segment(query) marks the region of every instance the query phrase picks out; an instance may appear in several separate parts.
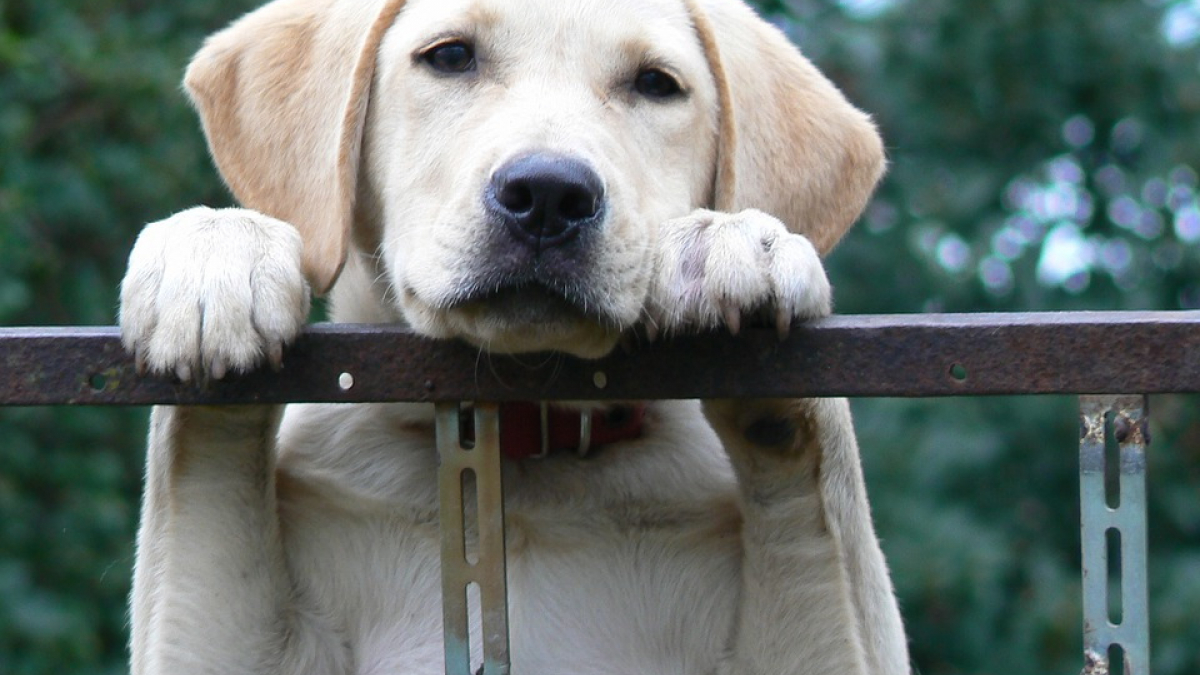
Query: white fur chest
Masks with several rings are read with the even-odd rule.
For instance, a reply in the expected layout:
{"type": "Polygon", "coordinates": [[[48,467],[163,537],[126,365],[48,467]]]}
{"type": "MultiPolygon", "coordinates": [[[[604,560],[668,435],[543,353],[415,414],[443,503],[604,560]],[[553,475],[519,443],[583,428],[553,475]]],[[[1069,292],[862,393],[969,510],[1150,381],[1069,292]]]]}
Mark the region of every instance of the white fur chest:
{"type": "MultiPolygon", "coordinates": [[[[516,675],[693,673],[710,671],[728,644],[737,602],[740,559],[740,518],[726,479],[709,475],[709,495],[695,494],[695,476],[677,477],[680,466],[666,457],[653,457],[655,438],[638,442],[646,448],[617,451],[642,453],[653,475],[639,477],[628,465],[619,471],[626,495],[614,501],[603,461],[580,469],[578,462],[506,466],[508,590],[513,671],[516,675]],[[671,487],[684,481],[693,487],[684,494],[671,487]]],[[[439,529],[436,512],[435,459],[432,448],[409,448],[381,412],[359,417],[344,409],[314,408],[293,419],[314,420],[324,429],[341,428],[335,452],[314,453],[312,446],[285,446],[281,487],[285,547],[300,595],[319,615],[312,629],[337,635],[357,673],[443,673],[439,529]],[[332,414],[341,418],[339,426],[319,417],[332,414]]],[[[654,435],[670,437],[679,430],[660,425],[654,435]]],[[[697,460],[687,473],[704,472],[705,461],[697,460]]]]}

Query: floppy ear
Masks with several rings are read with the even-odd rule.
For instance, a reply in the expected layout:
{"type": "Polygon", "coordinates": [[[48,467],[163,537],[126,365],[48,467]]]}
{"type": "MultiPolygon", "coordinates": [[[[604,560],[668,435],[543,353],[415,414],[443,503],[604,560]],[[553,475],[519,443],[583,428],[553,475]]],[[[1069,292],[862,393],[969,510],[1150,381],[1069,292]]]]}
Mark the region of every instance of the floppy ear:
{"type": "Polygon", "coordinates": [[[304,271],[315,292],[325,293],[336,279],[344,263],[352,223],[363,128],[379,42],[404,4],[403,0],[277,0],[249,14],[208,39],[189,65],[184,84],[200,115],[212,155],[225,182],[242,205],[293,224],[302,234],[304,271]]]}
{"type": "Polygon", "coordinates": [[[686,0],[717,85],[720,105],[720,132],[713,207],[726,213],[754,207],[777,217],[793,231],[806,235],[823,255],[831,250],[861,213],[885,167],[881,138],[869,117],[854,107],[778,30],[763,20],[740,0],[686,0]]]}

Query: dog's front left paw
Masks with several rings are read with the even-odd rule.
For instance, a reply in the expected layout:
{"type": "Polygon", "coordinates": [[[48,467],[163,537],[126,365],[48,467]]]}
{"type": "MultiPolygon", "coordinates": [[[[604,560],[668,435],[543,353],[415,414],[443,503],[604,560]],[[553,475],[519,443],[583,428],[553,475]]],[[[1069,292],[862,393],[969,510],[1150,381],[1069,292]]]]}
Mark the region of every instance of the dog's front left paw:
{"type": "Polygon", "coordinates": [[[806,237],[790,232],[778,219],[754,209],[732,214],[701,210],[663,224],[645,311],[646,328],[651,334],[706,330],[723,325],[736,335],[746,317],[765,317],[784,337],[794,322],[826,316],[831,312],[831,289],[817,250],[806,237]]]}
{"type": "Polygon", "coordinates": [[[120,324],[124,346],[136,355],[139,369],[161,374],[170,372],[182,380],[223,378],[227,372],[245,372],[267,361],[279,367],[283,346],[296,337],[306,320],[310,305],[310,291],[301,269],[301,239],[296,230],[288,224],[250,210],[195,208],[146,226],[135,243],[121,289],[120,324]]]}

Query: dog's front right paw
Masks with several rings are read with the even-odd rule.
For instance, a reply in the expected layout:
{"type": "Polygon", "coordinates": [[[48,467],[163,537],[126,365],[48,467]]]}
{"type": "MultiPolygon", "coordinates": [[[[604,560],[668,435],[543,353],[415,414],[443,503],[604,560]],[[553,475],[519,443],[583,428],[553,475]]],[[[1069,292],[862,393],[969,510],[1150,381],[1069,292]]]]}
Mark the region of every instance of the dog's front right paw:
{"type": "Polygon", "coordinates": [[[266,361],[280,367],[283,347],[299,333],[309,313],[310,291],[301,269],[301,239],[296,229],[286,223],[250,210],[234,209],[212,210],[201,206],[146,226],[136,241],[121,288],[120,325],[124,346],[136,355],[139,369],[161,374],[172,373],[185,382],[197,377],[221,379],[229,372],[246,372],[266,361]]]}

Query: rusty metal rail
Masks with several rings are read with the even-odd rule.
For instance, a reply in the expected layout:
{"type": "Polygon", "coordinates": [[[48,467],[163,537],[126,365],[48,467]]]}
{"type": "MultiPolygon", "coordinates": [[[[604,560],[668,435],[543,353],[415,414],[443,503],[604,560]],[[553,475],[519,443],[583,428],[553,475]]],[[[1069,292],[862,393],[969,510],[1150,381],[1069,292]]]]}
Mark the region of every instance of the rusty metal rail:
{"type": "Polygon", "coordinates": [[[438,401],[444,599],[447,674],[472,675],[471,645],[481,641],[483,674],[509,673],[498,419],[490,403],[475,408],[475,451],[461,448],[458,401],[646,399],[731,397],[872,396],[965,396],[1011,394],[1082,394],[1080,454],[1085,655],[1084,674],[1150,672],[1145,535],[1146,393],[1200,392],[1200,312],[1113,312],[1093,313],[839,316],[799,327],[783,342],[771,331],[748,330],[738,337],[716,334],[674,339],[670,344],[648,344],[592,362],[558,355],[495,356],[461,344],[426,340],[393,326],[318,325],[308,328],[286,354],[283,372],[262,371],[202,385],[138,375],[114,328],[0,328],[0,405],[63,405],[229,404],[293,402],[438,401]],[[478,534],[473,561],[466,553],[468,521],[478,534]],[[1119,475],[1119,501],[1106,493],[1106,478],[1119,475]],[[1108,446],[1117,447],[1117,457],[1105,457],[1108,446]],[[1113,592],[1122,610],[1114,614],[1113,592]]]}
{"type": "Polygon", "coordinates": [[[771,330],[747,330],[737,338],[723,334],[679,338],[592,361],[550,355],[494,356],[464,345],[423,339],[394,326],[322,324],[310,327],[287,352],[282,373],[258,372],[201,387],[136,375],[132,359],[123,351],[115,328],[0,328],[0,405],[132,405],[314,401],[318,402],[504,400],[539,398],[549,400],[650,399],[725,397],[868,396],[928,397],[1009,394],[1102,394],[1200,391],[1200,312],[1105,312],[1012,314],[835,316],[797,329],[782,343],[771,330]]]}

